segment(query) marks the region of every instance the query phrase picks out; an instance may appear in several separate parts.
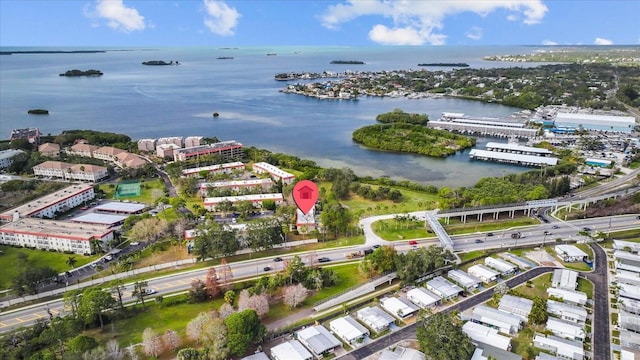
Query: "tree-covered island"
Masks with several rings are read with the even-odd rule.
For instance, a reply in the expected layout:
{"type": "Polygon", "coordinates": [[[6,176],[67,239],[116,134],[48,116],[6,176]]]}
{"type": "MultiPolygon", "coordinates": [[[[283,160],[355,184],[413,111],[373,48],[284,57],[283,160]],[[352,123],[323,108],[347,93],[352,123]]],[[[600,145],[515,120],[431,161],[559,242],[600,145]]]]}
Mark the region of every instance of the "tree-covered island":
{"type": "Polygon", "coordinates": [[[356,60],[334,60],[329,63],[331,64],[341,64],[356,65],[360,65],[365,64],[365,62],[356,60]]]}
{"type": "Polygon", "coordinates": [[[458,151],[471,147],[475,144],[475,139],[469,137],[453,134],[447,131],[441,130],[430,129],[420,125],[415,125],[407,123],[392,123],[388,124],[379,124],[363,127],[354,131],[352,135],[353,140],[368,147],[383,150],[414,153],[434,157],[445,157],[453,154],[458,151]]]}
{"type": "Polygon", "coordinates": [[[159,66],[179,65],[180,65],[178,61],[173,61],[155,60],[149,60],[151,61],[146,61],[142,62],[142,65],[159,66]]]}
{"type": "Polygon", "coordinates": [[[74,77],[87,76],[91,77],[96,76],[100,76],[104,74],[99,70],[92,69],[84,71],[75,69],[71,70],[69,70],[64,73],[60,73],[59,76],[74,77]]]}

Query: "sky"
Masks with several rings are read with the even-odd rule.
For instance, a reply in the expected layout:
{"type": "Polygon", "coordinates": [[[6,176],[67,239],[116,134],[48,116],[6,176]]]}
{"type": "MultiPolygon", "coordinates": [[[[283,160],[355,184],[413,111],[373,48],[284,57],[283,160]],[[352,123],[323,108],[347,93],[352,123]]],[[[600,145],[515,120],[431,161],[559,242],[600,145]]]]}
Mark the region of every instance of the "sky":
{"type": "Polygon", "coordinates": [[[419,46],[440,45],[640,45],[640,0],[144,0],[0,0],[0,46],[279,46],[380,46],[409,45],[419,46]]]}

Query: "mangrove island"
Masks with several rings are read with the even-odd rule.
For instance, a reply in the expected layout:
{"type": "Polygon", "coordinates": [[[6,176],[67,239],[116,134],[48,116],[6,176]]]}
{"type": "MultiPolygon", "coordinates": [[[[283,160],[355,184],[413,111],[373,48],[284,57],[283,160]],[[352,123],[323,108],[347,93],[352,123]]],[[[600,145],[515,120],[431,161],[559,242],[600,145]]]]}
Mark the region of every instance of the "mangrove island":
{"type": "Polygon", "coordinates": [[[101,71],[93,69],[88,70],[84,71],[73,69],[74,70],[69,70],[64,73],[59,74],[59,76],[75,77],[84,76],[100,76],[104,74],[101,71]]]}

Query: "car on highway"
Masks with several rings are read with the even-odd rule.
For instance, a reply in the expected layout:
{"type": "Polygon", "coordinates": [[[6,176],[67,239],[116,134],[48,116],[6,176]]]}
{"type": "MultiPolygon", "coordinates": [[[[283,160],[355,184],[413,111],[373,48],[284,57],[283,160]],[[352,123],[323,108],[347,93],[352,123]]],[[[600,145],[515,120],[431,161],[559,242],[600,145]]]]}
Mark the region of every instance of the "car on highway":
{"type": "Polygon", "coordinates": [[[263,272],[264,270],[266,272],[271,270],[271,267],[267,266],[263,268],[263,272]]]}
{"type": "Polygon", "coordinates": [[[157,293],[157,291],[153,289],[149,288],[148,288],[144,290],[145,295],[151,295],[157,293]]]}
{"type": "Polygon", "coordinates": [[[331,261],[331,259],[327,257],[322,257],[318,259],[318,262],[323,263],[331,261]]]}
{"type": "Polygon", "coordinates": [[[381,247],[381,245],[377,244],[372,246],[373,249],[377,249],[381,247]]]}
{"type": "Polygon", "coordinates": [[[494,233],[490,232],[486,234],[488,235],[486,236],[494,236],[494,233]]]}
{"type": "Polygon", "coordinates": [[[273,259],[275,260],[273,261],[277,262],[281,262],[284,260],[280,257],[277,257],[273,259]]]}
{"type": "Polygon", "coordinates": [[[557,229],[560,227],[558,225],[554,225],[553,224],[552,229],[557,229]]]}
{"type": "Polygon", "coordinates": [[[483,240],[481,239],[475,239],[475,243],[483,243],[483,240]]]}
{"type": "Polygon", "coordinates": [[[544,235],[550,235],[553,234],[549,231],[544,231],[544,235]]]}
{"type": "Polygon", "coordinates": [[[417,241],[415,240],[411,240],[410,242],[409,240],[409,245],[417,245],[417,241]]]}
{"type": "Polygon", "coordinates": [[[587,227],[583,227],[582,230],[588,232],[592,231],[591,230],[591,228],[587,227]]]}

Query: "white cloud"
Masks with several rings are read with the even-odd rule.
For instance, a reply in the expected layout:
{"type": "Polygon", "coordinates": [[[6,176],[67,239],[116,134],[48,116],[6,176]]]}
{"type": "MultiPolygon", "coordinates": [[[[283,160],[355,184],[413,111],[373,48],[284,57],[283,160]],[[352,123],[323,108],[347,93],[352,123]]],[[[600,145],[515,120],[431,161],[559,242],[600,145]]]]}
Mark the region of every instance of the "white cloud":
{"type": "Polygon", "coordinates": [[[554,41],[550,40],[543,40],[542,42],[542,46],[543,45],[549,46],[558,45],[558,43],[554,41]]]}
{"type": "MultiPolygon", "coordinates": [[[[85,8],[85,13],[88,17],[96,19],[105,19],[107,22],[107,26],[113,29],[129,33],[129,32],[143,30],[146,28],[144,17],[140,15],[136,9],[125,5],[122,0],[97,0],[96,3],[95,9],[85,8]]],[[[92,24],[92,26],[99,26],[96,24],[92,24]]]]}
{"type": "Polygon", "coordinates": [[[473,26],[465,35],[469,38],[473,40],[479,40],[482,38],[483,34],[483,29],[479,27],[475,26],[473,26]]]}
{"type": "Polygon", "coordinates": [[[597,45],[613,45],[613,41],[608,39],[602,38],[597,37],[594,41],[594,44],[597,45]]]}
{"type": "Polygon", "coordinates": [[[543,18],[548,10],[541,0],[478,0],[420,1],[400,0],[396,1],[380,0],[346,0],[342,3],[329,6],[320,17],[322,25],[330,29],[337,29],[342,24],[364,16],[378,16],[388,20],[389,24],[380,23],[373,25],[369,35],[371,40],[384,44],[410,44],[419,45],[427,43],[432,44],[442,44],[447,36],[441,33],[444,19],[448,16],[466,12],[472,12],[484,17],[495,10],[502,9],[517,13],[508,16],[513,22],[523,16],[522,22],[529,25],[539,23],[543,18]]]}
{"type": "Polygon", "coordinates": [[[228,6],[224,1],[212,0],[204,0],[204,3],[207,14],[207,16],[204,21],[205,25],[212,33],[223,36],[229,36],[233,35],[239,19],[241,15],[236,9],[228,6]]]}
{"type": "Polygon", "coordinates": [[[507,20],[510,21],[515,22],[513,21],[518,21],[520,17],[516,14],[511,14],[507,16],[507,20]]]}

